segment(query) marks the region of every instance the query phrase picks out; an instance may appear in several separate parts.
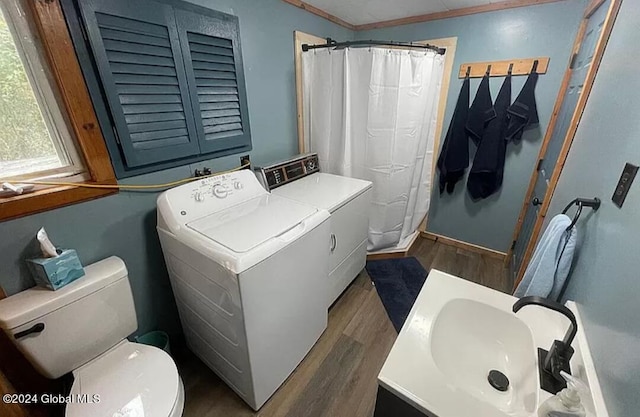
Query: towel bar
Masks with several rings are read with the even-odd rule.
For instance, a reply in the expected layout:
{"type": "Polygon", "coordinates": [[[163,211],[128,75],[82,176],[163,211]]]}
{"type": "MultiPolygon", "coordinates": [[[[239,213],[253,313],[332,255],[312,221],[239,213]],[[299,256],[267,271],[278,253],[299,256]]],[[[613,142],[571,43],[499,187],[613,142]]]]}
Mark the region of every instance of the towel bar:
{"type": "Polygon", "coordinates": [[[581,214],[583,207],[589,207],[596,211],[598,210],[601,204],[601,200],[596,197],[592,199],[581,198],[577,198],[570,202],[565,208],[562,213],[566,215],[567,211],[573,206],[577,204],[578,208],[571,223],[567,228],[567,231],[574,227],[578,220],[581,214]]]}

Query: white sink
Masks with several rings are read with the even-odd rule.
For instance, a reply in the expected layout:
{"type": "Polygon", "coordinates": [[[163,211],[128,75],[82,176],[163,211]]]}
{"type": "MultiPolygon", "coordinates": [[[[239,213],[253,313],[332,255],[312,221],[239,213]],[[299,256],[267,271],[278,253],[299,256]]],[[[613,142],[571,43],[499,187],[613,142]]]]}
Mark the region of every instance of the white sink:
{"type": "Polygon", "coordinates": [[[510,415],[526,415],[535,411],[539,387],[536,366],[536,351],[531,331],[525,323],[514,315],[504,311],[477,301],[459,298],[448,301],[442,308],[434,320],[431,341],[431,353],[434,362],[447,381],[461,390],[461,395],[467,395],[473,398],[510,415]],[[502,392],[491,386],[488,381],[488,375],[491,370],[498,370],[509,379],[508,391],[502,392]]]}
{"type": "MultiPolygon", "coordinates": [[[[569,323],[564,316],[541,307],[529,306],[514,314],[511,309],[517,298],[432,269],[378,377],[380,386],[429,417],[535,417],[540,404],[551,395],[539,388],[537,347],[549,348],[554,339],[562,339],[569,323]],[[509,379],[507,391],[499,391],[488,382],[488,373],[493,370],[499,371],[509,379]]],[[[575,353],[571,361],[572,372],[590,386],[592,395],[584,401],[589,417],[607,417],[606,411],[586,340],[582,331],[579,313],[574,303],[567,303],[578,319],[578,333],[573,345],[575,353]]]]}

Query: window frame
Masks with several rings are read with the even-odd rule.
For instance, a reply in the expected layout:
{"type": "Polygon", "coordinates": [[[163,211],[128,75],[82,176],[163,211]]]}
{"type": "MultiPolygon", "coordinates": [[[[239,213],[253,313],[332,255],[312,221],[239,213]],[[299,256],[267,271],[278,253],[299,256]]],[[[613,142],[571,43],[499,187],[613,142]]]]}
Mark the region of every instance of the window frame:
{"type": "Polygon", "coordinates": [[[56,154],[63,166],[48,168],[3,177],[3,181],[17,182],[59,175],[64,175],[74,178],[73,182],[87,178],[83,175],[86,170],[84,161],[78,150],[78,144],[71,132],[60,105],[59,94],[55,85],[52,81],[44,54],[38,49],[39,37],[34,33],[36,29],[28,14],[24,11],[28,3],[24,0],[12,0],[0,8],[11,33],[27,79],[33,91],[34,98],[40,110],[45,127],[48,131],[56,154]],[[14,3],[19,7],[12,7],[14,3]]]}
{"type": "MultiPolygon", "coordinates": [[[[83,157],[89,179],[81,183],[96,185],[113,185],[117,183],[115,175],[100,126],[76,55],[69,30],[59,0],[34,0],[28,2],[30,6],[29,14],[33,19],[52,75],[60,95],[61,106],[69,121],[69,127],[77,142],[78,150],[83,157]]],[[[17,196],[0,199],[0,222],[48,210],[117,193],[117,189],[86,188],[73,186],[54,186],[17,196]]]]}

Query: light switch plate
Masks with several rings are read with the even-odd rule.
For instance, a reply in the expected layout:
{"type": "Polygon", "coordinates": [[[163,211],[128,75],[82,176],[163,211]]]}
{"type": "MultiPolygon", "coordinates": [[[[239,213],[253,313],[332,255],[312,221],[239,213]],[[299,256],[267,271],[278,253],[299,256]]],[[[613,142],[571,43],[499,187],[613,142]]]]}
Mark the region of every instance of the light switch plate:
{"type": "Polygon", "coordinates": [[[612,201],[620,208],[621,208],[627,195],[630,188],[639,168],[638,166],[628,163],[626,163],[622,173],[619,181],[612,197],[612,201]]]}

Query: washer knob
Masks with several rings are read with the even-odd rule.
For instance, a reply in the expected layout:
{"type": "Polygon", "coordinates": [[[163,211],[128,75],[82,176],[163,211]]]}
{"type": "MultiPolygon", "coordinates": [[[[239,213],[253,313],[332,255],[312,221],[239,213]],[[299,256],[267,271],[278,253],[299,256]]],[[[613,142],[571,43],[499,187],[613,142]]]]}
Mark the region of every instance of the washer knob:
{"type": "Polygon", "coordinates": [[[205,199],[204,195],[200,192],[196,192],[194,195],[194,198],[196,202],[201,202],[205,200],[205,199]]]}
{"type": "Polygon", "coordinates": [[[221,199],[226,198],[228,194],[228,190],[222,185],[221,184],[217,184],[213,186],[212,191],[214,196],[221,199]]]}
{"type": "Polygon", "coordinates": [[[233,185],[234,189],[238,190],[242,190],[244,187],[244,186],[241,182],[237,181],[235,181],[233,185]]]}

